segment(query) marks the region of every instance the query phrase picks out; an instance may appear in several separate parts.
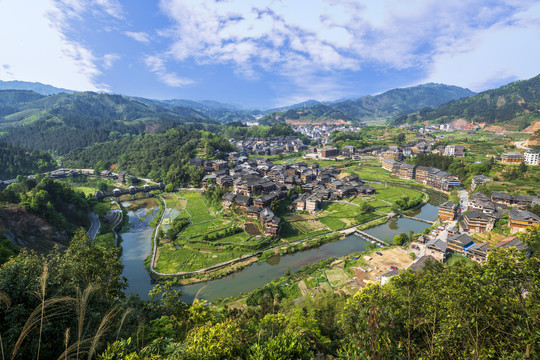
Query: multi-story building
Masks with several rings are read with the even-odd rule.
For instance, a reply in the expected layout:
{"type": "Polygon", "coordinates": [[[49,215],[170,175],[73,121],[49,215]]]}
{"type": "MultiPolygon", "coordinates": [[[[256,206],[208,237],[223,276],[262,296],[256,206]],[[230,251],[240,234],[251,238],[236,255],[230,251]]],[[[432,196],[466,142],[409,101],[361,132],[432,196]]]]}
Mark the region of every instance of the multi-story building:
{"type": "Polygon", "coordinates": [[[491,249],[491,247],[489,243],[476,243],[468,249],[467,253],[467,257],[472,260],[476,261],[480,263],[485,263],[487,259],[488,253],[491,249]]]}
{"type": "Polygon", "coordinates": [[[382,162],[382,167],[386,170],[391,171],[395,168],[393,167],[399,167],[399,163],[392,158],[384,158],[382,162]]]}
{"type": "Polygon", "coordinates": [[[337,148],[335,147],[326,147],[322,149],[321,150],[321,157],[324,158],[329,158],[337,156],[338,154],[339,153],[337,148]]]}
{"type": "Polygon", "coordinates": [[[516,210],[518,209],[514,209],[510,212],[509,219],[509,224],[512,234],[519,232],[523,232],[540,224],[540,219],[537,215],[526,210],[522,211],[516,210]]]}
{"type": "Polygon", "coordinates": [[[480,175],[472,177],[471,190],[473,190],[478,186],[484,185],[492,180],[492,179],[484,175],[480,175]]]}
{"type": "Polygon", "coordinates": [[[540,155],[538,151],[529,149],[524,154],[524,160],[527,165],[539,165],[540,157],[540,155]]]}
{"type": "Polygon", "coordinates": [[[465,255],[469,248],[473,246],[474,242],[472,238],[466,234],[458,234],[448,238],[447,249],[452,252],[461,254],[465,255]]]}
{"type": "Polygon", "coordinates": [[[426,181],[430,168],[428,167],[421,166],[417,166],[415,173],[415,177],[416,181],[423,183],[426,181]]]}
{"type": "Polygon", "coordinates": [[[439,206],[439,219],[442,221],[452,221],[456,218],[458,206],[452,202],[451,201],[447,201],[439,206]]]}
{"type": "Polygon", "coordinates": [[[415,179],[415,172],[416,166],[414,165],[406,164],[404,163],[400,165],[399,173],[399,177],[403,179],[407,179],[411,180],[415,179]]]}
{"type": "Polygon", "coordinates": [[[460,221],[460,226],[463,231],[471,233],[481,233],[493,230],[496,220],[496,219],[483,213],[476,211],[471,211],[463,215],[463,220],[460,221]]]}
{"type": "Polygon", "coordinates": [[[508,152],[510,153],[506,153],[502,154],[501,161],[506,164],[518,164],[524,161],[524,155],[518,152],[508,152]]]}
{"type": "Polygon", "coordinates": [[[444,148],[444,155],[446,156],[463,157],[465,156],[464,147],[460,145],[449,145],[444,148]]]}

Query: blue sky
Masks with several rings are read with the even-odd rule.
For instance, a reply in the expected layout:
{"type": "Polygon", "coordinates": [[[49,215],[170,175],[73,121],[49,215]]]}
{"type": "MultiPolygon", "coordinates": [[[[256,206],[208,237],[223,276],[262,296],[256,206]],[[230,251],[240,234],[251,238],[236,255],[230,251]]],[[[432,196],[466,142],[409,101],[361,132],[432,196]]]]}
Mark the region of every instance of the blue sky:
{"type": "Polygon", "coordinates": [[[292,104],[310,99],[329,101],[379,93],[393,88],[435,82],[467,87],[474,91],[482,91],[519,79],[527,79],[540,73],[540,5],[539,1],[519,0],[496,1],[384,0],[357,1],[349,0],[259,0],[255,1],[165,0],[0,0],[0,80],[36,81],[68,89],[102,91],[159,99],[213,100],[261,108],[292,104]]]}

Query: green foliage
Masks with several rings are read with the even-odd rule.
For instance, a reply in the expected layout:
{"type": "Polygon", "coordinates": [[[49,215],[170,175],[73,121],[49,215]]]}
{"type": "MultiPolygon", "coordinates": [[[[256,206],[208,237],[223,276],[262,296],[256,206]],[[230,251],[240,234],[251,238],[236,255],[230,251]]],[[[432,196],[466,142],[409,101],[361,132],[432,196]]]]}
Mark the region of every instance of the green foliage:
{"type": "Polygon", "coordinates": [[[74,191],[70,187],[50,178],[43,178],[40,182],[30,179],[12,184],[2,192],[0,192],[0,204],[16,204],[21,206],[27,210],[43,217],[51,224],[60,228],[65,229],[72,233],[77,227],[85,225],[88,221],[88,215],[89,205],[83,193],[74,191]]]}
{"type": "Polygon", "coordinates": [[[16,255],[19,251],[18,247],[13,244],[4,234],[0,233],[0,265],[4,263],[12,256],[16,255]]]}
{"type": "Polygon", "coordinates": [[[222,198],[222,196],[226,193],[228,189],[224,187],[218,186],[214,186],[205,190],[203,194],[206,199],[212,204],[218,205],[221,204],[222,198]]]}
{"type": "MultiPolygon", "coordinates": [[[[120,329],[120,324],[116,322],[115,316],[118,312],[117,302],[124,297],[125,279],[121,276],[123,268],[117,249],[104,249],[94,244],[81,229],[76,232],[67,251],[55,250],[45,256],[23,250],[16,256],[0,266],[0,294],[8,295],[11,307],[0,306],[0,330],[4,354],[11,354],[23,329],[28,331],[27,340],[24,340],[16,358],[36,358],[36,349],[39,333],[44,340],[40,354],[43,359],[58,358],[65,349],[65,335],[67,328],[72,329],[68,345],[84,340],[80,345],[82,351],[88,355],[90,341],[86,340],[89,335],[97,333],[100,326],[108,335],[100,340],[114,340],[113,334],[108,331],[111,321],[115,322],[114,328],[120,329]],[[40,314],[43,309],[42,326],[38,326],[40,318],[30,314],[40,314]],[[81,330],[80,337],[77,329],[81,330]]],[[[99,341],[99,337],[93,339],[99,341]]]]}
{"type": "Polygon", "coordinates": [[[135,135],[170,128],[182,123],[191,122],[212,122],[196,110],[180,107],[169,108],[161,104],[144,104],[124,96],[107,94],[100,94],[89,92],[82,92],[73,94],[57,94],[14,105],[0,112],[0,119],[5,120],[0,128],[3,134],[1,138],[6,142],[37,150],[45,150],[61,154],[65,154],[74,149],[81,148],[130,134],[135,135]]]}
{"type": "Polygon", "coordinates": [[[55,169],[57,165],[50,155],[45,153],[34,150],[28,150],[13,146],[0,142],[0,179],[11,179],[16,177],[19,175],[28,175],[38,173],[43,173],[55,169]]]}
{"type": "Polygon", "coordinates": [[[171,240],[171,241],[175,241],[179,233],[188,225],[189,225],[190,221],[189,219],[182,217],[176,217],[170,225],[169,229],[167,231],[167,238],[171,240]]]}
{"type": "MultiPolygon", "coordinates": [[[[539,91],[540,87],[540,76],[536,76],[528,80],[514,82],[496,89],[483,92],[471,97],[449,102],[436,108],[427,108],[413,114],[401,116],[394,120],[393,124],[410,123],[418,121],[429,121],[448,122],[458,118],[463,118],[477,122],[498,123],[506,123],[526,113],[536,113],[540,107],[539,91]]],[[[516,130],[521,130],[527,126],[534,118],[527,121],[521,122],[516,130]]]]}
{"type": "Polygon", "coordinates": [[[409,237],[406,233],[402,233],[400,234],[395,236],[393,240],[393,243],[397,245],[402,245],[406,243],[409,239],[409,237]]]}

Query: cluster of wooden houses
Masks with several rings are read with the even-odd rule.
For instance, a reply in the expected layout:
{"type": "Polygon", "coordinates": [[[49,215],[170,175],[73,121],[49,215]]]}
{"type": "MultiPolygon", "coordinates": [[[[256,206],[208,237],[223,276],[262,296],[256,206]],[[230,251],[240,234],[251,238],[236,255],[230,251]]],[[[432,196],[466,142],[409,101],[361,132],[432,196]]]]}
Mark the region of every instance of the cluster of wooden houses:
{"type": "Polygon", "coordinates": [[[445,191],[449,191],[461,185],[460,180],[455,176],[449,173],[436,168],[425,167],[423,166],[418,166],[396,161],[393,159],[383,159],[382,163],[382,167],[386,170],[390,171],[393,176],[398,176],[403,179],[414,180],[425,185],[431,186],[437,189],[445,191]]]}
{"type": "Polygon", "coordinates": [[[449,231],[446,239],[440,237],[433,239],[426,243],[426,248],[425,255],[432,257],[439,261],[444,262],[449,254],[459,254],[477,262],[482,263],[486,262],[489,252],[497,248],[507,248],[514,247],[520,250],[524,250],[528,251],[527,246],[516,236],[509,236],[494,244],[490,244],[486,242],[478,242],[467,234],[461,233],[453,233],[449,231]]]}
{"type": "MultiPolygon", "coordinates": [[[[466,211],[459,221],[459,226],[462,231],[470,234],[487,232],[493,230],[497,221],[500,219],[508,217],[510,230],[512,234],[526,230],[540,224],[540,218],[535,214],[523,209],[525,206],[540,203],[540,201],[537,197],[524,195],[514,195],[502,192],[494,192],[489,196],[482,192],[477,192],[470,195],[466,211]],[[507,209],[509,205],[516,207],[508,213],[507,209]]],[[[458,205],[449,201],[439,205],[439,219],[442,221],[454,221],[458,216],[458,205]]]]}
{"type": "MultiPolygon", "coordinates": [[[[201,162],[200,166],[207,172],[202,181],[203,189],[212,186],[223,186],[232,190],[223,196],[223,207],[230,208],[234,203],[234,208],[245,212],[248,216],[262,220],[266,235],[278,235],[280,219],[274,215],[270,217],[268,211],[262,215],[264,210],[269,209],[274,201],[282,201],[287,195],[287,191],[295,187],[301,187],[301,193],[292,203],[291,210],[314,212],[318,210],[321,202],[336,200],[355,195],[367,195],[375,193],[374,189],[360,180],[357,175],[340,176],[340,171],[331,167],[323,169],[316,163],[308,164],[302,161],[292,164],[278,165],[265,158],[241,159],[239,157],[233,168],[223,167],[216,162],[201,162]]],[[[297,196],[294,191],[292,196],[297,196]]]]}
{"type": "Polygon", "coordinates": [[[301,152],[307,150],[307,146],[296,136],[288,136],[286,137],[254,138],[249,138],[245,140],[240,140],[230,139],[230,142],[236,145],[238,151],[246,154],[265,155],[274,155],[286,152],[301,152]]]}

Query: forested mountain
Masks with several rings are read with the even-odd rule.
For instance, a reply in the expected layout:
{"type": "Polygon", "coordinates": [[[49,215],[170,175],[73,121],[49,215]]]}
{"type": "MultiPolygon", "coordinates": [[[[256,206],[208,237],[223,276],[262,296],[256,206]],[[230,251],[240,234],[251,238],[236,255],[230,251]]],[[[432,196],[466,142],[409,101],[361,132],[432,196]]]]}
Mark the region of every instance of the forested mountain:
{"type": "Polygon", "coordinates": [[[50,95],[60,93],[74,93],[75,91],[62,88],[58,88],[53,86],[36,82],[16,81],[0,81],[0,90],[30,90],[43,95],[50,95]]]}
{"type": "Polygon", "coordinates": [[[355,100],[349,100],[331,105],[336,109],[348,114],[356,120],[363,121],[377,119],[390,119],[398,114],[412,111],[428,107],[434,107],[456,99],[465,98],[476,94],[470,90],[459,87],[441,84],[429,83],[421,85],[407,88],[392,89],[380,95],[372,96],[365,96],[355,100]]]}
{"type": "Polygon", "coordinates": [[[234,151],[235,149],[226,139],[205,131],[191,130],[184,127],[180,127],[157,134],[143,134],[139,136],[130,136],[117,140],[95,145],[88,148],[72,152],[65,157],[64,165],[71,167],[109,168],[113,164],[117,165],[119,169],[127,171],[131,174],[177,185],[184,185],[192,182],[196,184],[201,180],[203,174],[197,167],[188,165],[188,160],[195,155],[197,148],[208,157],[218,156],[221,151],[234,151]]]}
{"type": "Polygon", "coordinates": [[[493,90],[485,91],[471,97],[449,102],[433,109],[423,109],[413,114],[401,116],[394,120],[394,124],[411,123],[418,121],[432,121],[438,123],[447,123],[459,118],[478,123],[514,125],[521,130],[540,117],[538,113],[540,109],[540,75],[527,80],[517,81],[493,90]]]}
{"type": "Polygon", "coordinates": [[[430,83],[413,87],[390,90],[382,94],[374,96],[366,96],[353,100],[349,100],[325,105],[320,103],[314,105],[294,108],[286,111],[274,112],[262,119],[263,122],[270,123],[278,121],[303,119],[310,120],[323,120],[329,122],[340,119],[347,121],[359,121],[388,120],[397,115],[428,107],[433,107],[457,99],[474,95],[472,91],[460,87],[441,84],[430,83]],[[281,117],[276,120],[276,116],[281,117]]]}
{"type": "Polygon", "coordinates": [[[17,95],[16,91],[0,92],[0,97],[7,104],[3,107],[0,99],[0,139],[10,144],[38,150],[45,150],[63,154],[73,149],[85,147],[97,143],[120,137],[124,134],[133,134],[150,133],[188,122],[213,122],[195,109],[183,107],[166,107],[155,104],[145,104],[123,96],[85,92],[70,94],[62,94],[40,97],[26,91],[17,95]]]}
{"type": "Polygon", "coordinates": [[[0,180],[12,179],[20,175],[27,175],[46,172],[56,168],[56,163],[49,154],[33,150],[28,150],[13,146],[0,142],[0,180]]]}

